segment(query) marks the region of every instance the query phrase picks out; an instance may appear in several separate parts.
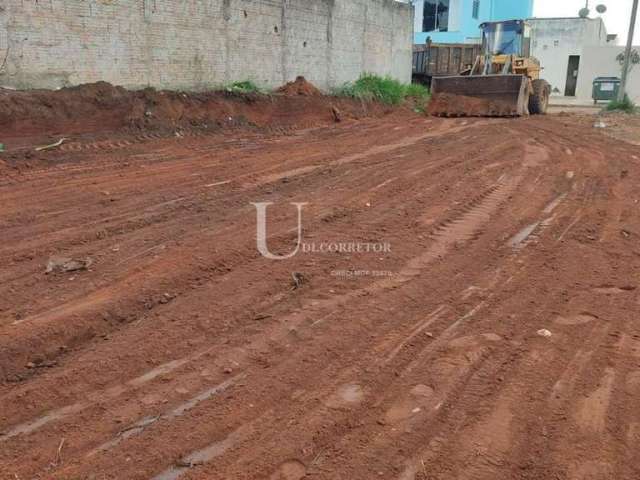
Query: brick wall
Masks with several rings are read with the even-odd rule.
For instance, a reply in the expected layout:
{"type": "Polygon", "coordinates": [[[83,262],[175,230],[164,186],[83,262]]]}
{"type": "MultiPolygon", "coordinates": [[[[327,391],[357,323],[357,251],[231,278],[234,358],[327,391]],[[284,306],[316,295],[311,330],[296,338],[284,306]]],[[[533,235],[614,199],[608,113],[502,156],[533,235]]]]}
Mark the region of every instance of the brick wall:
{"type": "Polygon", "coordinates": [[[319,87],[326,89],[356,78],[364,71],[391,75],[405,82],[410,81],[413,16],[412,7],[392,0],[20,0],[0,3],[0,85],[22,88],[52,88],[102,80],[132,88],[150,86],[169,89],[204,89],[239,80],[250,79],[266,87],[275,87],[302,74],[319,87]]]}

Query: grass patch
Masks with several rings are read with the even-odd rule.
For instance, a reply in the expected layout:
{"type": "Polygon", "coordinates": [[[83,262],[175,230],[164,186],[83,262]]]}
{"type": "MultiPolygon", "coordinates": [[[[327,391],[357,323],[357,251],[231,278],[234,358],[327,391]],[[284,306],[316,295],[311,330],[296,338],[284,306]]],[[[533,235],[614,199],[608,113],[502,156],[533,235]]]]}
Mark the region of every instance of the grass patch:
{"type": "Polygon", "coordinates": [[[225,87],[225,90],[229,92],[244,94],[251,93],[263,93],[261,88],[256,85],[253,81],[249,80],[244,80],[246,81],[241,81],[235,82],[225,87]]]}
{"type": "Polygon", "coordinates": [[[619,101],[615,100],[611,101],[605,108],[606,111],[620,111],[631,114],[638,112],[638,107],[634,103],[629,97],[625,95],[624,101],[619,101]]]}
{"type": "Polygon", "coordinates": [[[410,84],[405,86],[406,90],[406,97],[411,98],[416,100],[425,101],[430,98],[430,93],[429,89],[425,86],[420,84],[410,84]]]}
{"type": "Polygon", "coordinates": [[[410,98],[421,101],[428,99],[429,95],[428,89],[422,85],[414,84],[404,84],[390,77],[382,77],[371,74],[363,74],[356,82],[350,82],[335,90],[334,94],[338,96],[345,96],[369,101],[373,100],[392,105],[397,105],[403,102],[405,99],[410,98]]]}

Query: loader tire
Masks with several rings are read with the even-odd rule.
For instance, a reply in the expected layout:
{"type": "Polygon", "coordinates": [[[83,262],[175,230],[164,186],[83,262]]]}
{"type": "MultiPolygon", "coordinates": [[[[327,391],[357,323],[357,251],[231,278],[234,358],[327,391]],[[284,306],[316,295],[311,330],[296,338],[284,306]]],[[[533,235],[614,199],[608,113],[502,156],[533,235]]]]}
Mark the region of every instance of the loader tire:
{"type": "Polygon", "coordinates": [[[533,80],[532,85],[533,90],[529,102],[529,108],[530,114],[546,114],[549,102],[550,92],[550,84],[544,80],[539,79],[537,80],[533,80]]]}

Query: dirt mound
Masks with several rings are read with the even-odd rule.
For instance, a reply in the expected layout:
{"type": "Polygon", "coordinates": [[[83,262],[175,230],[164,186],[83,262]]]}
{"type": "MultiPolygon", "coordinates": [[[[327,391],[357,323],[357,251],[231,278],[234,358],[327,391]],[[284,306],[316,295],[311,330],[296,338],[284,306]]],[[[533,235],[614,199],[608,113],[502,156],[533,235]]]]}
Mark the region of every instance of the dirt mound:
{"type": "Polygon", "coordinates": [[[85,129],[113,126],[117,118],[124,116],[126,112],[130,110],[130,92],[120,87],[116,87],[105,82],[99,82],[55,91],[43,90],[22,91],[0,90],[0,129],[5,135],[14,132],[20,132],[26,134],[42,131],[45,127],[52,131],[62,130],[69,121],[77,121],[85,129]]]}
{"type": "Polygon", "coordinates": [[[286,84],[278,89],[278,92],[286,95],[293,96],[299,95],[300,96],[319,96],[323,94],[319,89],[309,82],[302,76],[298,76],[295,80],[286,84]]]}
{"type": "Polygon", "coordinates": [[[138,134],[148,132],[166,135],[180,135],[188,131],[213,131],[242,128],[280,131],[314,127],[344,120],[384,115],[393,109],[378,103],[363,104],[352,99],[326,96],[303,78],[299,78],[281,89],[284,95],[274,95],[220,91],[196,92],[158,91],[152,88],[136,91],[132,91],[103,82],[52,91],[48,90],[17,91],[0,89],[0,143],[5,143],[5,153],[40,144],[52,143],[64,137],[69,140],[78,135],[88,136],[118,132],[138,134]],[[335,111],[340,112],[337,119],[335,111]]]}
{"type": "Polygon", "coordinates": [[[515,115],[513,106],[506,103],[493,101],[466,96],[449,94],[437,94],[432,97],[428,107],[428,114],[435,116],[454,117],[467,116],[486,117],[503,116],[511,116],[515,115]]]}

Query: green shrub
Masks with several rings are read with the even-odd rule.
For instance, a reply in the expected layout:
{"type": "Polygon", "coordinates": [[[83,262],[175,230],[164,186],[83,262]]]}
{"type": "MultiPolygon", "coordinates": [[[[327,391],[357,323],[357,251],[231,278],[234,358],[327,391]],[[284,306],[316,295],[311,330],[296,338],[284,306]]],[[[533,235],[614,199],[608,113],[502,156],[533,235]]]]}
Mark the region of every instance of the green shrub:
{"type": "Polygon", "coordinates": [[[622,101],[613,100],[604,108],[608,111],[620,111],[631,114],[637,112],[638,110],[637,106],[633,102],[629,97],[625,95],[624,100],[622,101]]]}
{"type": "Polygon", "coordinates": [[[426,86],[419,84],[415,84],[411,83],[413,84],[406,85],[406,97],[411,98],[418,100],[427,100],[430,96],[429,90],[426,86]]]}
{"type": "Polygon", "coordinates": [[[404,84],[390,77],[382,77],[371,74],[363,74],[357,81],[348,83],[335,90],[333,93],[339,96],[345,96],[370,101],[374,100],[391,105],[397,105],[407,98],[411,98],[419,100],[425,100],[429,97],[429,92],[427,88],[421,85],[413,84],[404,84]]]}
{"type": "Polygon", "coordinates": [[[261,93],[262,91],[253,81],[249,80],[244,80],[246,81],[241,81],[235,82],[225,88],[227,91],[237,93],[261,93]]]}

